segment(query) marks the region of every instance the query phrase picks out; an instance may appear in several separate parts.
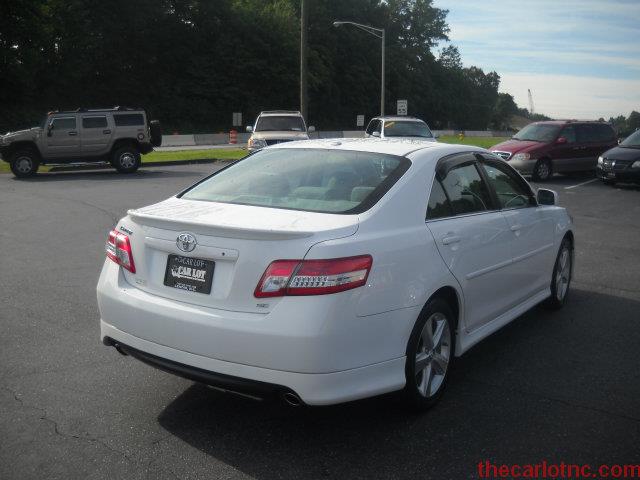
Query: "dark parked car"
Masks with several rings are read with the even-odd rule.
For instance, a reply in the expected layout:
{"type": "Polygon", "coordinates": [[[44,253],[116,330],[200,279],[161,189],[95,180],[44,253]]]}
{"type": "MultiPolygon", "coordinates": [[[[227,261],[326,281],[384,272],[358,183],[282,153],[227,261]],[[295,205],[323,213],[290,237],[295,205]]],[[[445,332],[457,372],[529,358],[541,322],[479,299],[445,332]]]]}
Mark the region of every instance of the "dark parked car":
{"type": "Polygon", "coordinates": [[[640,183],[640,130],[637,130],[617,146],[605,152],[598,158],[597,175],[603,180],[605,184],[615,184],[615,181],[640,183]]]}
{"type": "Polygon", "coordinates": [[[509,140],[492,147],[491,151],[507,161],[523,175],[531,175],[535,181],[543,181],[548,179],[555,173],[563,173],[592,170],[596,168],[598,158],[603,152],[617,145],[616,133],[610,125],[603,122],[581,121],[543,121],[527,125],[509,140]]]}

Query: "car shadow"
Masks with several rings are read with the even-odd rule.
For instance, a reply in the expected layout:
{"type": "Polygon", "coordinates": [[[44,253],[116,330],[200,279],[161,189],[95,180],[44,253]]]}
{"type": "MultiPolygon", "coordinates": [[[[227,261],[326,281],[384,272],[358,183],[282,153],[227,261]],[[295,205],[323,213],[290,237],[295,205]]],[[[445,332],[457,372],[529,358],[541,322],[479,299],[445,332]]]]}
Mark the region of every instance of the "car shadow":
{"type": "Polygon", "coordinates": [[[421,415],[404,410],[398,393],[331,407],[290,407],[274,402],[258,402],[218,392],[195,383],[164,408],[158,418],[160,425],[174,436],[202,452],[254,478],[477,478],[476,464],[481,460],[534,462],[557,459],[578,463],[611,462],[632,454],[640,438],[640,429],[629,418],[640,418],[637,399],[640,394],[640,381],[636,353],[640,332],[637,323],[638,301],[574,288],[567,306],[557,313],[535,307],[458,359],[452,371],[449,385],[438,405],[421,415]]]}
{"type": "Polygon", "coordinates": [[[156,167],[152,170],[143,168],[133,173],[123,174],[116,171],[107,169],[54,172],[41,172],[32,177],[20,179],[13,177],[12,180],[19,182],[28,182],[32,183],[45,182],[76,181],[81,180],[131,182],[132,181],[138,182],[149,179],[168,178],[195,177],[207,175],[216,170],[212,168],[210,172],[205,172],[190,170],[182,170],[180,166],[167,168],[156,167]]]}

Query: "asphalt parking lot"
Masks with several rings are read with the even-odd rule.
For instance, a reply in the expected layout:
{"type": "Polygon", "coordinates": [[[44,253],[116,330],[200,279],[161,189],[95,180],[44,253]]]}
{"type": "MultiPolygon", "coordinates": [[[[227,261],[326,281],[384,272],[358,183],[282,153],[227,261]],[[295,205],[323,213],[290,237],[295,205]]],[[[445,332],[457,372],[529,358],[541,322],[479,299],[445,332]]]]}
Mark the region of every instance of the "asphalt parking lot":
{"type": "Polygon", "coordinates": [[[637,463],[640,446],[640,186],[607,187],[589,177],[558,177],[544,186],[555,189],[574,218],[577,245],[575,275],[567,307],[553,314],[537,307],[473,349],[455,364],[448,390],[437,407],[419,416],[401,411],[393,395],[334,407],[294,409],[280,404],[253,401],[218,392],[156,370],[100,344],[95,287],[103,259],[106,233],[127,209],[162,200],[210,172],[217,165],[188,165],[144,169],[130,176],[104,171],[42,174],[29,181],[17,181],[10,175],[0,175],[0,245],[2,249],[0,331],[0,479],[196,478],[431,478],[446,479],[477,478],[476,465],[482,459],[497,463],[571,462],[592,464],[637,463]]]}

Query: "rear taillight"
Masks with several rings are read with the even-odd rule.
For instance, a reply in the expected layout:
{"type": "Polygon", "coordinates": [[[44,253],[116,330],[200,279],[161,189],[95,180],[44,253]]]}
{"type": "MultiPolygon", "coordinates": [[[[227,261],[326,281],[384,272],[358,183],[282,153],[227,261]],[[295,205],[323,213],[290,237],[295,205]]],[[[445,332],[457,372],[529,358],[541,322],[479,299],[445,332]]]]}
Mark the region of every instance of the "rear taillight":
{"type": "Polygon", "coordinates": [[[312,260],[278,260],[271,263],[267,268],[255,290],[254,295],[259,298],[292,295],[318,295],[335,293],[359,287],[365,285],[372,265],[372,258],[369,254],[360,256],[334,259],[312,260]]]}
{"type": "Polygon", "coordinates": [[[107,257],[131,272],[136,273],[129,237],[127,235],[116,230],[109,231],[109,235],[105,246],[107,257]]]}

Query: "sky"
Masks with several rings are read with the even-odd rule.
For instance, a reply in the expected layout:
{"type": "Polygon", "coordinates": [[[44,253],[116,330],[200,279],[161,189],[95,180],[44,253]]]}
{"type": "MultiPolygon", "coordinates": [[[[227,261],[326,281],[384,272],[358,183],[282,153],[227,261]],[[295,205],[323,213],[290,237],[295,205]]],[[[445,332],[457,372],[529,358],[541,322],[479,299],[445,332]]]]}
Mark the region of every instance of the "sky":
{"type": "Polygon", "coordinates": [[[531,89],[536,112],[557,118],[594,119],[622,115],[628,116],[632,110],[640,111],[640,0],[433,0],[436,7],[449,10],[448,18],[450,42],[459,48],[464,66],[477,65],[486,72],[495,71],[501,76],[500,91],[512,94],[518,106],[529,108],[527,89],[531,89]]]}

